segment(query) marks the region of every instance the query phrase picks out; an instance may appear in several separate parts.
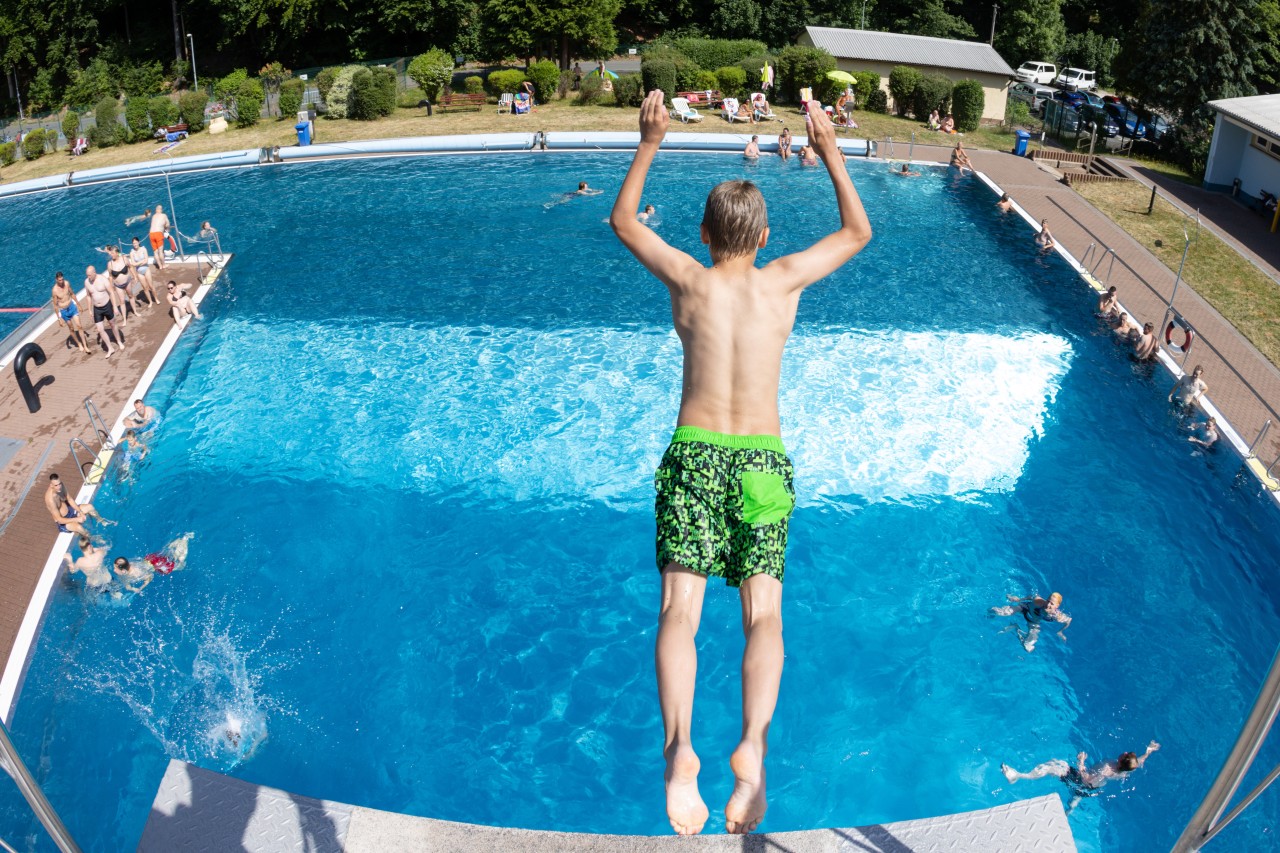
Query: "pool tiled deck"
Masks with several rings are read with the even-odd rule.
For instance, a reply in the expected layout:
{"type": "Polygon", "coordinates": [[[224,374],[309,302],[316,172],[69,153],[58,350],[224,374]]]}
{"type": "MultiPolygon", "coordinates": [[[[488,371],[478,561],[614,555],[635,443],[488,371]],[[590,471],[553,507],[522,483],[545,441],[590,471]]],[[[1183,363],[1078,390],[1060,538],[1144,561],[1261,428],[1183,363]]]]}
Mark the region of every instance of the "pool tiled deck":
{"type": "Polygon", "coordinates": [[[475,825],[402,815],[305,797],[239,780],[171,759],[156,797],[138,849],[142,853],[210,853],[233,850],[245,853],[283,853],[290,850],[323,853],[490,853],[497,850],[527,853],[735,853],[750,851],[777,853],[968,853],[1074,853],[1076,848],[1059,795],[1053,794],[974,812],[872,826],[746,835],[709,834],[690,837],[662,836],[631,836],[535,831],[475,825]]]}
{"type": "MultiPolygon", "coordinates": [[[[159,305],[130,316],[123,335],[127,348],[108,359],[93,333],[89,356],[66,346],[69,337],[56,323],[35,338],[47,357],[42,366],[28,361],[28,372],[38,391],[41,408],[31,414],[18,387],[11,362],[5,361],[0,386],[0,436],[25,442],[0,470],[0,525],[6,525],[0,535],[0,659],[8,661],[41,574],[58,535],[43,502],[49,473],[57,472],[73,496],[84,482],[68,446],[72,438],[81,437],[95,452],[99,445],[86,413],[84,398],[92,398],[109,431],[131,401],[129,397],[174,325],[171,315],[159,305]]],[[[196,286],[198,274],[197,265],[171,261],[165,278],[196,286]]],[[[81,318],[86,321],[84,306],[88,300],[80,299],[81,318]]],[[[10,708],[0,708],[0,715],[8,716],[10,708]]]]}

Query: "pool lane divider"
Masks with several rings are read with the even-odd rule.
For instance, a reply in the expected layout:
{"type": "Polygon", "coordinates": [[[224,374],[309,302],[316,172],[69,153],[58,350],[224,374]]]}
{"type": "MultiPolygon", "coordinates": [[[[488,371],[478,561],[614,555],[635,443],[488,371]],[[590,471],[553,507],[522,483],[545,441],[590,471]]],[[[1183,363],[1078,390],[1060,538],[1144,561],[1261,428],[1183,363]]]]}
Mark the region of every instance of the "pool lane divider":
{"type": "MultiPolygon", "coordinates": [[[[1230,422],[1206,394],[1201,396],[1197,403],[1206,414],[1216,420],[1222,434],[1249,470],[1258,480],[1268,497],[1280,508],[1280,481],[1267,474],[1266,468],[1256,456],[1252,456],[1248,445],[1230,422]]],[[[1055,240],[1053,250],[1066,261],[1089,286],[1096,295],[1100,295],[1106,290],[1105,286],[1064,247],[1061,242],[1055,240]]],[[[1163,346],[1157,349],[1157,359],[1177,381],[1186,373],[1163,346]]],[[[1010,195],[1013,209],[1034,230],[1038,230],[1040,224],[1010,195]]],[[[998,196],[1004,193],[1001,187],[982,172],[975,171],[975,175],[998,196]]],[[[1118,309],[1134,317],[1121,303],[1117,301],[1118,309]]]]}
{"type": "MultiPolygon", "coordinates": [[[[11,726],[17,702],[40,630],[52,598],[52,592],[64,565],[64,556],[69,550],[75,535],[69,532],[58,534],[53,547],[42,569],[0,680],[0,711],[6,724],[11,726]]],[[[129,401],[144,398],[193,318],[189,316],[171,328],[132,391],[110,430],[110,444],[115,445],[123,435],[126,428],[125,420],[131,409],[129,401]]],[[[217,257],[217,262],[202,279],[191,299],[199,306],[230,263],[235,254],[228,253],[217,257]]],[[[109,453],[104,447],[105,459],[101,452],[93,463],[96,476],[90,476],[76,495],[77,504],[91,503],[100,485],[109,453]]],[[[54,321],[51,317],[41,331],[54,321]]],[[[13,359],[10,353],[5,356],[6,360],[13,359]]]]}

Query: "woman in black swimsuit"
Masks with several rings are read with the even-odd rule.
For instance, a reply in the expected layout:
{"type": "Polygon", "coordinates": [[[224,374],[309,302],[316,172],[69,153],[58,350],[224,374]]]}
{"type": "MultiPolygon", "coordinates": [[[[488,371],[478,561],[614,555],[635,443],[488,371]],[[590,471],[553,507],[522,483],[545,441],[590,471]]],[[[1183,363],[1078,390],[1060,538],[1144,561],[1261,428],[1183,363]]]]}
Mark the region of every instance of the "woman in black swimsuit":
{"type": "Polygon", "coordinates": [[[114,307],[119,313],[121,326],[124,327],[127,316],[124,305],[127,301],[133,314],[137,315],[137,307],[131,292],[134,276],[134,267],[130,258],[121,254],[117,246],[112,245],[104,248],[108,255],[107,274],[112,287],[111,298],[114,307]]]}

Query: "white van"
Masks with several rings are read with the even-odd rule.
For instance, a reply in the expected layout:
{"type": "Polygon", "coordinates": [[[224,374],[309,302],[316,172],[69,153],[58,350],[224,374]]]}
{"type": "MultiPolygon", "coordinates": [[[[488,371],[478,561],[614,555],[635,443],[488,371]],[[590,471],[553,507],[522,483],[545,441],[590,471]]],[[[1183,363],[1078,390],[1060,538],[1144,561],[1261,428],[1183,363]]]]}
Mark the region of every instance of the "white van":
{"type": "Polygon", "coordinates": [[[1076,91],[1083,90],[1090,91],[1096,88],[1096,76],[1094,71],[1075,68],[1066,68],[1054,81],[1055,85],[1068,91],[1076,91]]]}
{"type": "Polygon", "coordinates": [[[1027,83],[1048,85],[1052,83],[1057,75],[1057,67],[1050,63],[1029,61],[1020,66],[1015,73],[1015,77],[1019,81],[1027,83]]]}

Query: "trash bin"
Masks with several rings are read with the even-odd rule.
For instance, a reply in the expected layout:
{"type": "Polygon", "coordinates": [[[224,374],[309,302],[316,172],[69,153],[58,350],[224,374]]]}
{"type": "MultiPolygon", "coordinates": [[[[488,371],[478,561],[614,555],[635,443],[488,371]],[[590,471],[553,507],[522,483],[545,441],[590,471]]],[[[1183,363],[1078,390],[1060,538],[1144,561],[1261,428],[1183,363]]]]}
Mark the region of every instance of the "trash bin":
{"type": "Polygon", "coordinates": [[[1032,135],[1027,131],[1019,129],[1015,132],[1016,138],[1015,148],[1011,152],[1016,156],[1024,157],[1027,155],[1028,143],[1032,135]]]}
{"type": "MultiPolygon", "coordinates": [[[[295,125],[298,137],[298,144],[301,146],[308,146],[312,144],[311,133],[311,123],[309,122],[301,122],[295,125]]],[[[1025,143],[1022,143],[1024,150],[1025,148],[1025,143]]]]}

